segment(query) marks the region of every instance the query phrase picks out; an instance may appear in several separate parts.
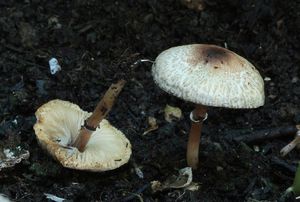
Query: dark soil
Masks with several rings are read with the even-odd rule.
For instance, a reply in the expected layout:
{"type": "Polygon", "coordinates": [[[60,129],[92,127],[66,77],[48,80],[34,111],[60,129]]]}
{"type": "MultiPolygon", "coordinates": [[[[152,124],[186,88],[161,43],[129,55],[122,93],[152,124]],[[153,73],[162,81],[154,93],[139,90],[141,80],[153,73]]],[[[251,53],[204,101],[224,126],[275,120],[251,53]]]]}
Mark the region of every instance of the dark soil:
{"type": "Polygon", "coordinates": [[[44,0],[1,0],[0,6],[0,141],[4,144],[20,145],[29,150],[31,155],[29,159],[18,164],[13,168],[0,171],[0,193],[5,194],[15,201],[47,201],[43,193],[50,193],[60,197],[75,201],[172,201],[253,201],[258,200],[277,201],[292,183],[299,151],[294,150],[286,157],[280,157],[279,150],[290,141],[292,137],[271,139],[256,145],[232,141],[228,136],[237,136],[247,130],[293,125],[300,122],[299,104],[300,94],[299,79],[300,51],[300,1],[264,0],[239,1],[235,0],[208,0],[205,11],[199,12],[186,8],[180,1],[132,0],[125,1],[69,0],[48,1],[44,0]],[[209,108],[209,118],[205,123],[202,139],[200,155],[200,168],[194,171],[193,181],[199,183],[200,189],[194,192],[181,189],[152,193],[149,183],[154,180],[164,180],[186,166],[185,155],[188,129],[190,125],[188,115],[194,106],[162,91],[153,82],[151,74],[151,64],[144,63],[136,66],[134,70],[129,68],[134,61],[141,58],[154,59],[162,51],[170,47],[189,43],[210,43],[222,46],[226,43],[228,48],[250,60],[258,69],[263,77],[270,77],[271,81],[265,81],[266,105],[258,109],[246,110],[238,110],[214,108],[209,108]],[[114,125],[125,133],[133,145],[133,154],[132,158],[144,173],[144,179],[140,179],[135,173],[132,161],[116,170],[102,173],[93,173],[74,170],[64,168],[50,157],[37,143],[32,127],[35,122],[34,111],[49,100],[57,98],[70,101],[91,112],[110,84],[121,78],[125,78],[129,80],[108,118],[114,125]],[[173,123],[164,121],[163,110],[166,104],[180,107],[184,113],[184,119],[173,123]],[[159,129],[143,136],[149,116],[157,117],[159,129]],[[50,74],[48,60],[52,57],[56,57],[62,67],[61,71],[54,75],[50,74]],[[260,150],[253,150],[257,145],[260,150]]]}

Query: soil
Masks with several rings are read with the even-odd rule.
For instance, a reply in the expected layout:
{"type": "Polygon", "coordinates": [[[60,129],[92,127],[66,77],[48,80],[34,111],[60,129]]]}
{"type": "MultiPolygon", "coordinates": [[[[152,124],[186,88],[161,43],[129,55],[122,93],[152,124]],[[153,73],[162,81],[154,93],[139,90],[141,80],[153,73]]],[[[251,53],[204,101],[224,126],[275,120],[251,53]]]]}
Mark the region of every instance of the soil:
{"type": "Polygon", "coordinates": [[[253,144],[233,141],[229,136],[238,136],[248,131],[294,125],[300,122],[299,104],[300,94],[299,80],[300,50],[300,1],[260,0],[241,1],[235,0],[207,0],[204,11],[188,9],[181,1],[131,0],[126,1],[68,0],[47,1],[43,0],[9,0],[0,2],[0,140],[2,145],[18,145],[30,151],[30,158],[21,162],[14,167],[0,171],[0,192],[15,201],[47,201],[44,192],[73,201],[272,201],[293,201],[294,197],[282,198],[283,192],[292,184],[299,153],[296,149],[285,157],[280,157],[279,150],[292,140],[293,136],[272,139],[253,144]],[[209,108],[209,118],[205,121],[202,138],[200,156],[200,167],[193,172],[193,181],[199,184],[199,190],[169,189],[154,194],[151,190],[150,182],[154,180],[163,181],[172,175],[176,175],[179,169],[186,167],[185,155],[187,138],[190,124],[189,113],[194,106],[163,91],[153,82],[150,63],[143,63],[132,66],[135,61],[142,58],[153,59],[162,51],[173,46],[193,43],[207,43],[225,46],[251,61],[265,79],[266,103],[262,108],[247,110],[238,110],[219,108],[209,108]],[[77,104],[87,111],[92,111],[110,84],[121,78],[129,80],[108,117],[110,122],[125,133],[134,148],[131,162],[116,170],[100,173],[94,173],[67,169],[51,158],[38,144],[32,127],[35,122],[34,114],[37,108],[51,99],[67,100],[77,104]],[[179,121],[171,123],[165,121],[163,111],[167,104],[181,108],[185,117],[179,121]],[[57,58],[63,69],[54,75],[50,73],[48,62],[53,57],[57,58]],[[158,129],[143,136],[143,132],[148,128],[147,120],[149,116],[155,117],[159,125],[158,129]],[[135,164],[143,171],[144,179],[139,178],[134,169],[135,164]]]}

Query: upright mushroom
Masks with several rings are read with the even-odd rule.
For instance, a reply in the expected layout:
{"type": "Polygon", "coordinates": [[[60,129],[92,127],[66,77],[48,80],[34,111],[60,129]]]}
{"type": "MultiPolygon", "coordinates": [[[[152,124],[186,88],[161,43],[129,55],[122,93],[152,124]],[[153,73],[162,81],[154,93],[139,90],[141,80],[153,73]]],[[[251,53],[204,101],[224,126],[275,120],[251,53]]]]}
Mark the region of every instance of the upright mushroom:
{"type": "Polygon", "coordinates": [[[198,165],[198,158],[200,138],[202,123],[207,117],[207,106],[234,108],[256,108],[264,104],[264,83],[262,78],[259,73],[252,64],[242,57],[231,51],[215,45],[201,44],[194,44],[190,45],[185,45],[171,48],[162,52],[156,59],[152,67],[152,72],[155,83],[165,91],[185,100],[196,104],[195,109],[191,112],[190,117],[192,123],[187,148],[187,164],[196,170],[198,165]]]}

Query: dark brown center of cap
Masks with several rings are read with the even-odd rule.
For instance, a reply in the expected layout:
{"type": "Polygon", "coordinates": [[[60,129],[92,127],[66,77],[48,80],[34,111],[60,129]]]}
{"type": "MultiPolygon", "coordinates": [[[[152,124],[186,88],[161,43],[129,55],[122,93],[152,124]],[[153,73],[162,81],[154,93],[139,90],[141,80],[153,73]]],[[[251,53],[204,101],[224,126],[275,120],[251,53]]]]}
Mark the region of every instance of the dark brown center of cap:
{"type": "Polygon", "coordinates": [[[212,64],[215,69],[219,68],[221,66],[225,63],[227,63],[232,59],[232,55],[229,50],[228,50],[224,48],[213,45],[198,45],[200,46],[196,46],[192,54],[194,56],[188,60],[191,65],[195,65],[201,62],[204,62],[205,64],[209,63],[212,64]]]}
{"type": "Polygon", "coordinates": [[[201,49],[200,50],[200,54],[206,58],[208,60],[219,60],[217,61],[227,60],[229,57],[229,55],[226,51],[228,50],[219,47],[213,46],[207,46],[209,47],[205,47],[201,49]]]}

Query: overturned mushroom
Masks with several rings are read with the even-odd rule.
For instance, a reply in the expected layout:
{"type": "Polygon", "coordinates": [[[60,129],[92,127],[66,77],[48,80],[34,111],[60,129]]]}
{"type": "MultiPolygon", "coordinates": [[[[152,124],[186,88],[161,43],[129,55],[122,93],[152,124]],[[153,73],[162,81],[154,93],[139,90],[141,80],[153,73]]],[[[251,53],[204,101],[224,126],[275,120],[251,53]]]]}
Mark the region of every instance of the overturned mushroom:
{"type": "Polygon", "coordinates": [[[189,115],[192,122],[187,149],[187,159],[188,165],[195,169],[198,165],[198,157],[200,138],[202,123],[207,117],[207,106],[234,108],[255,108],[264,105],[264,83],[262,78],[259,73],[252,64],[242,57],[227,49],[214,45],[198,44],[180,46],[171,48],[162,52],[156,59],[152,67],[152,73],[155,81],[163,90],[183,99],[192,102],[196,104],[195,110],[189,115]]]}
{"type": "Polygon", "coordinates": [[[122,132],[112,126],[107,120],[103,119],[97,126],[92,134],[91,134],[83,152],[80,152],[77,148],[72,146],[77,138],[86,119],[90,117],[92,114],[82,110],[76,105],[67,101],[57,100],[53,100],[41,106],[36,112],[37,123],[34,126],[35,133],[42,147],[44,148],[65,167],[82,170],[99,171],[103,171],[115,169],[128,162],[131,154],[131,145],[129,141],[122,132]]]}

